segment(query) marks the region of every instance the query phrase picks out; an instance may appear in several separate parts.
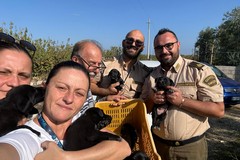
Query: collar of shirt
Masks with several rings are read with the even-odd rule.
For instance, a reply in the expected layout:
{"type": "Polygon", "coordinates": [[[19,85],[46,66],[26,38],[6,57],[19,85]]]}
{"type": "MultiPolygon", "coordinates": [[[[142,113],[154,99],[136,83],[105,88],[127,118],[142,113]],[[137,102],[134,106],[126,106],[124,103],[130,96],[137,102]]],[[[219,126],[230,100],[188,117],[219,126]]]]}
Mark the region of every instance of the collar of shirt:
{"type": "MultiPolygon", "coordinates": [[[[123,59],[123,54],[121,54],[118,58],[119,63],[122,65],[124,70],[127,70],[127,66],[124,60],[123,59]]],[[[130,71],[132,70],[135,70],[136,66],[140,63],[138,60],[131,66],[130,71]]]]}
{"type": "MultiPolygon", "coordinates": [[[[171,72],[177,72],[175,73],[179,72],[179,71],[181,67],[183,62],[183,58],[179,55],[178,59],[177,60],[170,69],[171,72]]],[[[160,69],[161,73],[165,75],[166,74],[166,70],[164,70],[161,66],[160,64],[160,69]]]]}

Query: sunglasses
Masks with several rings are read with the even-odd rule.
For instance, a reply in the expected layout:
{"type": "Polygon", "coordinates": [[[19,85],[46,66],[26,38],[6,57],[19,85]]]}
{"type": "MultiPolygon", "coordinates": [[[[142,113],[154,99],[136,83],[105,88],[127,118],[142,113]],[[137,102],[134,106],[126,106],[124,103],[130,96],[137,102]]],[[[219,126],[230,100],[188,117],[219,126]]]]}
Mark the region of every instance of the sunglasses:
{"type": "Polygon", "coordinates": [[[34,53],[31,57],[33,58],[34,54],[35,54],[36,48],[34,45],[29,42],[24,40],[20,40],[16,41],[16,39],[9,35],[2,32],[0,32],[0,41],[3,41],[7,43],[12,43],[12,44],[16,43],[20,45],[22,47],[29,50],[34,52],[34,53]]]}
{"type": "Polygon", "coordinates": [[[164,48],[169,51],[173,49],[173,45],[179,41],[175,41],[177,42],[168,43],[164,45],[159,45],[155,47],[154,46],[155,51],[162,51],[163,49],[164,48]]]}
{"type": "Polygon", "coordinates": [[[95,70],[99,69],[100,71],[101,72],[105,70],[106,68],[105,64],[102,62],[101,63],[99,66],[93,65],[89,63],[79,55],[75,55],[83,61],[83,62],[87,64],[89,70],[90,69],[95,70]]]}
{"type": "Polygon", "coordinates": [[[135,45],[138,47],[142,47],[144,44],[145,43],[139,40],[135,40],[132,38],[126,38],[125,41],[128,45],[134,44],[132,43],[135,42],[135,45]]]}

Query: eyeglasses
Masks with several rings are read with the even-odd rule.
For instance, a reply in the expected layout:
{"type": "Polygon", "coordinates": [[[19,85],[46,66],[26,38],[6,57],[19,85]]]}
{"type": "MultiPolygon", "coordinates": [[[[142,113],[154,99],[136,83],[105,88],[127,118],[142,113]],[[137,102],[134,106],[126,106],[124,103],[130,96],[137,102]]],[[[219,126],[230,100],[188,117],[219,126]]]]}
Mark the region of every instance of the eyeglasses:
{"type": "Polygon", "coordinates": [[[126,37],[125,42],[130,45],[134,42],[136,43],[134,44],[138,47],[142,47],[144,44],[145,43],[139,40],[135,40],[132,38],[127,38],[126,37]]]}
{"type": "Polygon", "coordinates": [[[33,58],[34,54],[35,54],[36,48],[34,45],[27,41],[23,40],[16,41],[15,38],[14,38],[11,36],[2,32],[0,32],[0,41],[3,41],[7,43],[14,43],[12,44],[16,43],[18,44],[26,49],[27,49],[34,52],[34,53],[31,57],[33,58]]]}
{"type": "Polygon", "coordinates": [[[156,51],[162,51],[163,49],[164,48],[169,51],[173,49],[173,45],[179,41],[175,41],[177,42],[168,43],[164,45],[159,45],[154,48],[156,51]]]}
{"type": "Polygon", "coordinates": [[[99,69],[101,72],[105,70],[106,68],[105,64],[101,61],[101,64],[98,66],[90,64],[84,59],[79,55],[75,55],[83,61],[83,62],[87,64],[89,70],[90,69],[95,70],[99,69]]]}

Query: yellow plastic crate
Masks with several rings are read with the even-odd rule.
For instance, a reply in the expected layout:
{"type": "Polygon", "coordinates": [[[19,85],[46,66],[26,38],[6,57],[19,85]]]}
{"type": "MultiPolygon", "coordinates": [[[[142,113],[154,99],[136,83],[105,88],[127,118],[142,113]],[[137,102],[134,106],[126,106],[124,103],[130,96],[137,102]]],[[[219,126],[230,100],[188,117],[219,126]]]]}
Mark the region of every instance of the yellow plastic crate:
{"type": "Polygon", "coordinates": [[[137,131],[138,135],[138,139],[136,144],[135,145],[134,150],[141,150],[145,152],[150,158],[152,160],[161,160],[160,156],[159,155],[156,150],[155,146],[150,129],[148,122],[147,124],[147,120],[146,113],[147,115],[145,104],[142,100],[136,99],[132,100],[122,100],[119,104],[121,105],[117,106],[113,106],[114,102],[110,101],[106,101],[98,102],[95,105],[96,107],[101,108],[104,112],[104,113],[109,115],[112,116],[112,120],[111,124],[107,126],[107,130],[108,129],[119,135],[120,135],[121,128],[123,124],[128,123],[129,123],[134,126],[137,131]]]}

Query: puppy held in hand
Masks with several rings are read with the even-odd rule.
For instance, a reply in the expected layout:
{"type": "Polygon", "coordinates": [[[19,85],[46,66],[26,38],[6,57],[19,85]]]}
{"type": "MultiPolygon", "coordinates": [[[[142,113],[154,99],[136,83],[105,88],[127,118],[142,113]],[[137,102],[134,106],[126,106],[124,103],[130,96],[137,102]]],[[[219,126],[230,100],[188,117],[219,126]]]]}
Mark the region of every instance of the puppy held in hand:
{"type": "Polygon", "coordinates": [[[42,87],[35,87],[28,85],[22,85],[12,89],[7,93],[6,97],[0,100],[0,136],[2,136],[11,131],[17,128],[17,126],[21,124],[21,122],[23,119],[28,117],[33,114],[38,113],[38,110],[33,106],[36,104],[44,100],[45,89],[42,87]]]}
{"type": "Polygon", "coordinates": [[[93,107],[95,108],[90,108],[80,117],[69,126],[65,134],[63,144],[63,148],[64,150],[73,151],[79,150],[91,147],[104,140],[110,140],[121,141],[121,137],[118,136],[107,132],[106,132],[99,131],[111,123],[112,117],[104,113],[103,110],[93,107]]]}
{"type": "Polygon", "coordinates": [[[122,87],[124,83],[123,78],[122,80],[120,72],[116,69],[113,69],[109,72],[108,77],[110,78],[111,84],[118,82],[121,84],[115,87],[118,91],[122,89],[124,87],[122,87]]]}
{"type": "MultiPolygon", "coordinates": [[[[163,120],[164,120],[166,116],[166,112],[170,104],[167,100],[167,102],[163,104],[154,104],[152,112],[152,128],[158,128],[159,130],[160,124],[163,120]]],[[[169,86],[173,86],[175,85],[173,81],[170,78],[166,77],[159,77],[155,79],[155,87],[154,91],[164,91],[165,95],[167,93],[172,93],[174,92],[166,87],[169,86]]]]}

